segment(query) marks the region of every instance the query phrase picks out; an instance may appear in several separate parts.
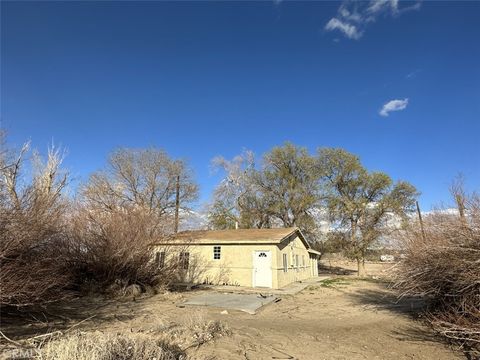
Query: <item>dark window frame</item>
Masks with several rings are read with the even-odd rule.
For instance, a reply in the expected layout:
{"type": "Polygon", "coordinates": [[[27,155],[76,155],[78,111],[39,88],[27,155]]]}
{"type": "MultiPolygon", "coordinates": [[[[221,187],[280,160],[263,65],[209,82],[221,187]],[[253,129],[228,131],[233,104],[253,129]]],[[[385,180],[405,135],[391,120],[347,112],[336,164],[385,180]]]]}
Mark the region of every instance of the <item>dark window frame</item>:
{"type": "Polygon", "coordinates": [[[163,251],[159,252],[156,252],[156,254],[155,261],[159,269],[160,268],[164,268],[165,264],[166,253],[163,251]]]}
{"type": "Polygon", "coordinates": [[[180,262],[180,267],[184,270],[188,270],[189,266],[190,257],[190,253],[188,252],[180,252],[179,258],[180,262]]]}
{"type": "Polygon", "coordinates": [[[216,260],[220,260],[221,258],[221,246],[213,246],[213,259],[216,260]]]}

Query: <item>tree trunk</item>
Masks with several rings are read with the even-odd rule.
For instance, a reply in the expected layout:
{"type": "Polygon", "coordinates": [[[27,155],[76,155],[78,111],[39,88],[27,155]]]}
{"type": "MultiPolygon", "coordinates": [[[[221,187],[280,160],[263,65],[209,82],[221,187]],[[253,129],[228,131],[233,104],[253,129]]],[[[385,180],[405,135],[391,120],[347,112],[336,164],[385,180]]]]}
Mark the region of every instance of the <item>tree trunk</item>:
{"type": "Polygon", "coordinates": [[[357,258],[357,264],[358,274],[357,272],[358,277],[364,277],[367,275],[365,267],[365,261],[363,257],[361,258],[357,258]]]}

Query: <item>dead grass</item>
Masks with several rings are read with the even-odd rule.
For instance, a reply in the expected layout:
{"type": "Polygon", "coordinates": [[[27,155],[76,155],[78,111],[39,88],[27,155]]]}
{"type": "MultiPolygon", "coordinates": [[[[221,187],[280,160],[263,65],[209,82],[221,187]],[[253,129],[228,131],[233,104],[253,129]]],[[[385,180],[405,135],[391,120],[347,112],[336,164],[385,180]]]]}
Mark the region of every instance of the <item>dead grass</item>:
{"type": "Polygon", "coordinates": [[[107,360],[140,359],[175,360],[184,358],[185,354],[178,346],[146,334],[134,334],[128,333],[118,334],[95,332],[93,333],[79,333],[71,335],[67,337],[47,342],[39,351],[40,355],[39,358],[47,360],[107,360]]]}
{"type": "Polygon", "coordinates": [[[200,311],[190,316],[184,317],[180,325],[173,327],[166,332],[163,335],[168,342],[175,344],[185,350],[192,347],[197,347],[212,340],[217,337],[227,336],[231,334],[231,332],[225,324],[219,321],[211,320],[207,320],[206,312],[200,311]]]}
{"type": "Polygon", "coordinates": [[[64,332],[58,331],[17,342],[12,340],[18,347],[10,352],[18,355],[28,350],[29,358],[37,358],[47,360],[138,360],[149,359],[164,360],[187,359],[186,351],[191,348],[196,348],[217,338],[231,335],[230,331],[226,325],[217,320],[207,320],[206,314],[202,311],[181,318],[176,323],[169,323],[154,315],[153,326],[147,329],[143,328],[134,332],[133,327],[129,330],[114,331],[110,329],[106,331],[84,331],[64,332]]]}

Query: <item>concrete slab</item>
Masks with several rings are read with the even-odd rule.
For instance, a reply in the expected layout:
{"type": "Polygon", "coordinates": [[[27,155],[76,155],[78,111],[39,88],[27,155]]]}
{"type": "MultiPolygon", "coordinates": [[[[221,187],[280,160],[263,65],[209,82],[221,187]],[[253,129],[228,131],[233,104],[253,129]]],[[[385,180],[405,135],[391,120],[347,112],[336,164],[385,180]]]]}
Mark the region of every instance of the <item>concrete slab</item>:
{"type": "Polygon", "coordinates": [[[258,294],[247,294],[225,293],[206,293],[191,297],[180,305],[209,306],[224,309],[230,309],[243,311],[254,315],[258,309],[267,304],[271,303],[278,298],[272,295],[264,297],[258,294]]]}
{"type": "Polygon", "coordinates": [[[216,286],[208,285],[200,285],[199,287],[200,289],[213,290],[218,292],[241,293],[253,293],[267,295],[274,295],[278,296],[285,295],[294,295],[310,285],[314,285],[322,281],[330,278],[330,276],[319,276],[307,279],[300,282],[295,282],[288,285],[280,289],[258,288],[244,287],[236,286],[220,285],[216,286]]]}

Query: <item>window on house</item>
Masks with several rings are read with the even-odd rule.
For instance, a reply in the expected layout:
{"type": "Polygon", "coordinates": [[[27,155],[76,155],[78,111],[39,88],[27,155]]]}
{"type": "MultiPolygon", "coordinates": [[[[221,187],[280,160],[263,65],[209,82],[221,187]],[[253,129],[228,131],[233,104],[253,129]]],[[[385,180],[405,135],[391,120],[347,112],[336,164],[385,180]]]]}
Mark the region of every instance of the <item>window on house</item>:
{"type": "Polygon", "coordinates": [[[158,252],[156,253],[156,257],[155,259],[156,263],[159,268],[163,268],[165,265],[165,252],[158,252]]]}
{"type": "Polygon", "coordinates": [[[298,271],[299,265],[299,255],[295,255],[295,264],[298,271]]]}
{"type": "Polygon", "coordinates": [[[283,254],[283,270],[285,273],[288,272],[288,267],[287,254],[283,254]]]}
{"type": "Polygon", "coordinates": [[[302,266],[305,267],[305,255],[302,255],[302,266]]]}
{"type": "Polygon", "coordinates": [[[180,264],[181,268],[186,270],[187,269],[189,268],[189,252],[181,252],[180,255],[180,264]]]}
{"type": "Polygon", "coordinates": [[[213,259],[215,260],[219,260],[221,257],[221,246],[214,246],[213,249],[213,259]]]}

